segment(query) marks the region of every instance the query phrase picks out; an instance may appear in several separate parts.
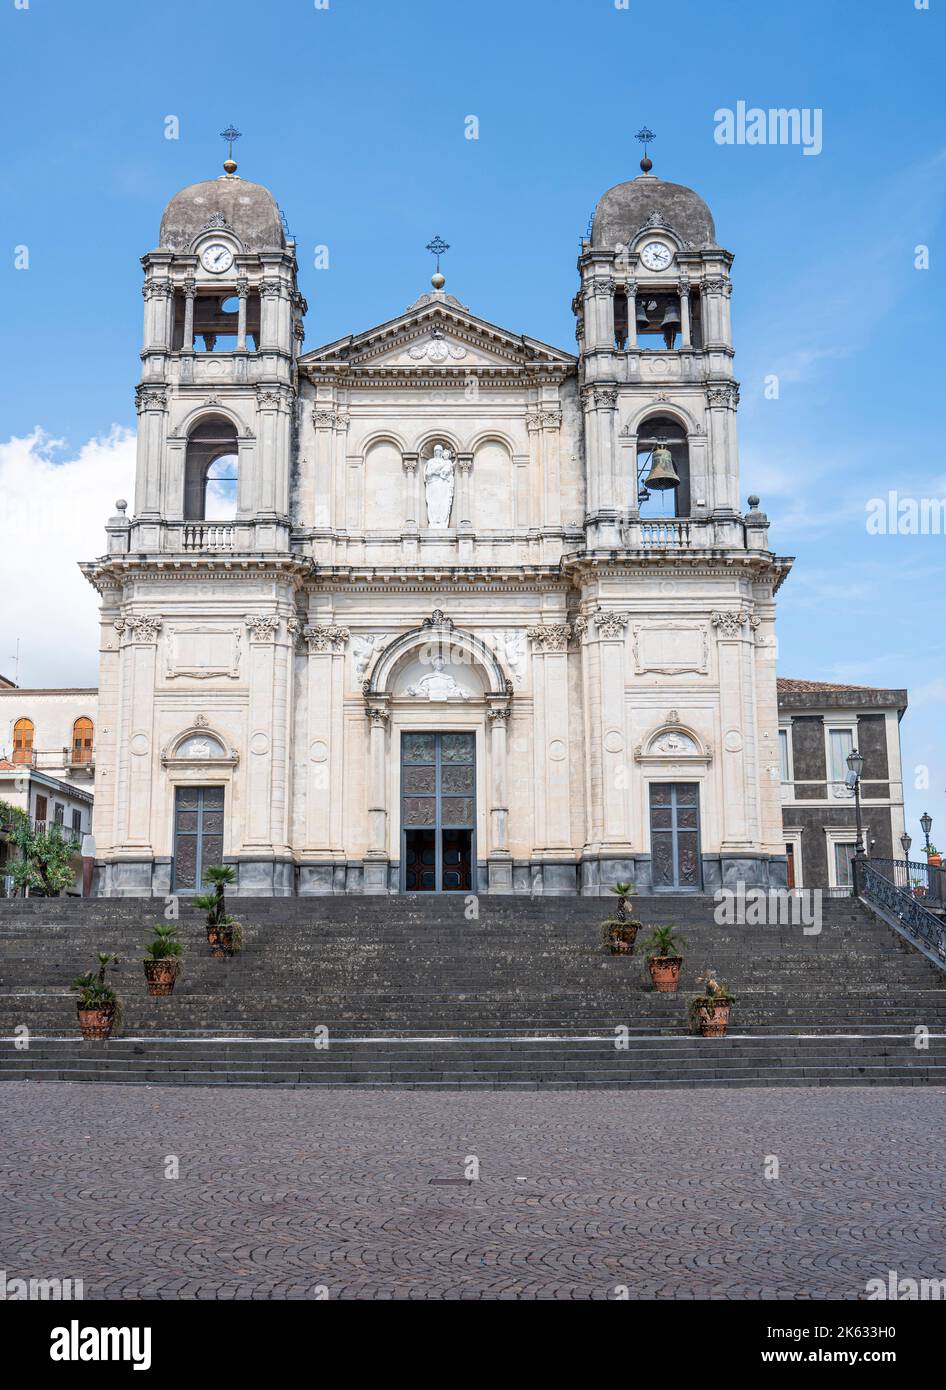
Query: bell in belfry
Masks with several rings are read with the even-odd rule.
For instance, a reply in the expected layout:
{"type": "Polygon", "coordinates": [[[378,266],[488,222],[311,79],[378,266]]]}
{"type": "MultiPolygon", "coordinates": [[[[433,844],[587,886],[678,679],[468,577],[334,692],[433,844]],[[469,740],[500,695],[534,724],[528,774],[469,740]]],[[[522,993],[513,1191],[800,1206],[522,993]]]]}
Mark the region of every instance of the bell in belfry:
{"type": "Polygon", "coordinates": [[[661,324],[661,330],[663,334],[666,347],[672,350],[677,332],[681,330],[681,318],[679,306],[676,302],[671,301],[664,314],[661,324]]]}
{"type": "Polygon", "coordinates": [[[665,443],[660,442],[654,449],[651,456],[651,465],[649,473],[642,483],[646,489],[663,490],[678,487],[681,482],[673,462],[672,454],[665,443]]]}

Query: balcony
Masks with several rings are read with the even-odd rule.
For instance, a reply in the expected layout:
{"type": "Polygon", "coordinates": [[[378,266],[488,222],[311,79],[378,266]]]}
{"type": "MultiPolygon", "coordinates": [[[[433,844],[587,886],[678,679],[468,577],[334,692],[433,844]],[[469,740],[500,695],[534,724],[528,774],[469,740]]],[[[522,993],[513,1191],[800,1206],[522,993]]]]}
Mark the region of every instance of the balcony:
{"type": "Polygon", "coordinates": [[[232,551],[234,547],[234,526],[230,524],[195,522],[183,524],[180,532],[182,549],[187,552],[211,552],[232,551]]]}

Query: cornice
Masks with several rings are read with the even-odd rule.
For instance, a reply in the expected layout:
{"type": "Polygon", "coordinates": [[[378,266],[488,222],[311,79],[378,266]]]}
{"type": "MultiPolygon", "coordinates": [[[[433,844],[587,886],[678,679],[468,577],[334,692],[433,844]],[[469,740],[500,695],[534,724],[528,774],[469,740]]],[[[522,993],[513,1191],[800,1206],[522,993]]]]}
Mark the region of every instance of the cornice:
{"type": "Polygon", "coordinates": [[[741,551],[713,550],[636,552],[633,556],[621,551],[601,551],[577,552],[561,557],[562,572],[577,582],[585,576],[606,571],[608,576],[637,577],[658,571],[663,577],[677,573],[716,578],[744,572],[757,583],[763,577],[773,582],[773,593],[777,591],[791,569],[795,557],[780,557],[766,551],[741,551]]]}

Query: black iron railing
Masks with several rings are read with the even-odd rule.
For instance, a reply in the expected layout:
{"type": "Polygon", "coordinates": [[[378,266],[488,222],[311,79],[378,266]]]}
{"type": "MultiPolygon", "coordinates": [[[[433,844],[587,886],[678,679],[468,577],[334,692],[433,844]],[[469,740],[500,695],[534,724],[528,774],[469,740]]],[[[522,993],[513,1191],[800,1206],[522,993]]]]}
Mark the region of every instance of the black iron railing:
{"type": "MultiPolygon", "coordinates": [[[[904,861],[854,858],[853,865],[856,893],[909,939],[923,948],[946,970],[946,921],[931,910],[916,896],[912,887],[899,886],[891,876],[890,865],[903,865],[904,861]]],[[[904,883],[910,875],[904,873],[904,883]]]]}
{"type": "Polygon", "coordinates": [[[887,878],[898,887],[926,905],[946,905],[946,870],[926,862],[899,860],[871,857],[869,861],[883,877],[887,878]]]}

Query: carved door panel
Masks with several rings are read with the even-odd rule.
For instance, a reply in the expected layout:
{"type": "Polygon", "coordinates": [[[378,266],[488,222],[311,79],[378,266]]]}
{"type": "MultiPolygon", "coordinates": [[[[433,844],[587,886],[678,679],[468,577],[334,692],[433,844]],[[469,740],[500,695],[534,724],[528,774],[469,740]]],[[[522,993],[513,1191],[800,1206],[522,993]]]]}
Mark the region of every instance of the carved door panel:
{"type": "Polygon", "coordinates": [[[652,882],[654,888],[698,891],[702,885],[699,828],[699,788],[697,783],[652,783],[650,787],[650,807],[652,882]]]}
{"type": "Polygon", "coordinates": [[[471,733],[404,732],[401,744],[401,886],[403,891],[472,892],[475,836],[475,736],[471,733]]]}
{"type": "Polygon", "coordinates": [[[207,890],[204,875],[206,868],[223,863],[224,787],[177,787],[175,798],[174,857],[172,891],[176,893],[196,893],[207,890]]]}

